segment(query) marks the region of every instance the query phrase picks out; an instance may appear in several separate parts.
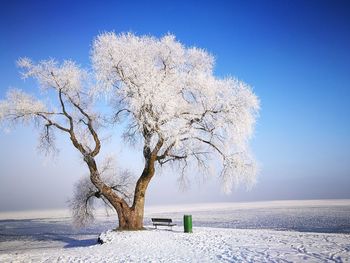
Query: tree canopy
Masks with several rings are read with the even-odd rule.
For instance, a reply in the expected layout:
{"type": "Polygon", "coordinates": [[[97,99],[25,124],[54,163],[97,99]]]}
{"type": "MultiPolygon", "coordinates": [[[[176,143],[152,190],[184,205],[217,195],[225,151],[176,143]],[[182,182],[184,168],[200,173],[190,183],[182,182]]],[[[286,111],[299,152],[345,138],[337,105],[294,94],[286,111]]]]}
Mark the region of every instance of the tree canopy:
{"type": "Polygon", "coordinates": [[[102,92],[112,98],[115,109],[115,119],[120,120],[122,115],[126,116],[129,124],[124,134],[126,138],[132,141],[139,137],[143,138],[146,146],[153,149],[159,141],[162,145],[156,160],[161,164],[177,161],[184,167],[191,161],[196,161],[202,168],[208,166],[206,159],[211,155],[217,155],[222,164],[221,174],[226,192],[230,191],[233,185],[240,182],[253,180],[256,173],[256,165],[249,152],[247,143],[252,133],[259,106],[259,101],[247,84],[232,77],[224,78],[215,77],[213,71],[215,58],[205,50],[194,47],[187,48],[175,39],[174,35],[167,35],[159,39],[148,36],[136,36],[130,33],[118,35],[114,33],[106,33],[97,37],[94,42],[92,52],[92,62],[98,84],[97,92],[102,92]]]}
{"type": "Polygon", "coordinates": [[[75,206],[78,218],[84,219],[81,214],[91,214],[88,206],[90,197],[101,198],[117,210],[121,228],[138,229],[142,228],[144,201],[146,189],[158,166],[172,164],[181,167],[181,175],[184,179],[191,166],[210,173],[210,163],[220,164],[219,169],[214,169],[214,173],[219,173],[225,191],[230,192],[233,186],[243,182],[253,182],[257,171],[255,162],[250,153],[248,143],[252,134],[259,107],[259,101],[249,85],[233,77],[219,78],[214,75],[214,57],[205,50],[194,47],[186,47],[169,34],[159,38],[148,36],[137,36],[131,33],[103,33],[94,40],[91,53],[91,69],[83,69],[72,61],[58,62],[52,59],[35,63],[26,57],[18,60],[24,78],[30,77],[37,80],[43,95],[40,99],[21,90],[13,89],[8,91],[6,99],[0,101],[0,123],[5,124],[26,124],[34,122],[40,130],[40,149],[49,150],[55,148],[55,130],[68,135],[74,147],[80,152],[90,171],[90,180],[82,180],[75,195],[77,203],[84,204],[75,206]],[[135,185],[133,198],[123,190],[128,189],[125,178],[129,178],[128,172],[115,172],[116,180],[102,174],[106,169],[96,163],[95,158],[100,152],[102,146],[99,133],[102,128],[107,129],[116,124],[120,124],[126,142],[142,145],[144,160],[144,169],[135,185]],[[99,110],[95,102],[106,102],[109,110],[99,110]]]}

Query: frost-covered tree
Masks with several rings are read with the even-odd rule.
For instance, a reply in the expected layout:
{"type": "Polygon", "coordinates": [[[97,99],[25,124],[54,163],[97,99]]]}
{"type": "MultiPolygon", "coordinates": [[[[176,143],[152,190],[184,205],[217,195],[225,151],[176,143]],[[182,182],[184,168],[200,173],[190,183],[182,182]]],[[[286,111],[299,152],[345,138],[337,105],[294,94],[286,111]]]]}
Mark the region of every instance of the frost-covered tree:
{"type": "Polygon", "coordinates": [[[74,147],[79,150],[90,171],[90,181],[82,180],[78,185],[72,202],[76,218],[83,223],[91,214],[89,207],[90,198],[99,197],[114,208],[118,215],[120,229],[142,229],[146,190],[157,169],[169,164],[178,169],[180,177],[184,179],[187,173],[194,168],[209,172],[218,172],[225,191],[229,192],[234,184],[253,182],[256,174],[256,165],[249,152],[248,141],[252,133],[259,105],[258,100],[248,85],[234,78],[218,78],[213,75],[214,58],[204,50],[193,47],[189,48],[184,46],[171,35],[167,35],[159,39],[149,36],[136,36],[130,33],[117,35],[113,33],[103,33],[94,40],[92,51],[93,85],[88,85],[88,73],[69,61],[59,65],[54,60],[44,61],[34,65],[29,59],[21,59],[19,64],[25,71],[23,76],[36,78],[44,89],[53,89],[58,95],[58,107],[50,107],[21,91],[13,90],[8,93],[8,98],[0,103],[0,121],[23,122],[34,121],[43,129],[41,137],[41,144],[45,149],[53,144],[53,129],[58,130],[68,135],[74,147]],[[124,172],[115,172],[115,177],[103,176],[102,168],[97,165],[95,158],[99,154],[101,146],[98,131],[105,118],[102,114],[94,111],[94,103],[97,99],[108,100],[113,122],[123,128],[125,141],[142,147],[144,160],[144,167],[130,196],[130,181],[124,172]],[[210,163],[220,164],[219,171],[210,169],[210,163]]]}

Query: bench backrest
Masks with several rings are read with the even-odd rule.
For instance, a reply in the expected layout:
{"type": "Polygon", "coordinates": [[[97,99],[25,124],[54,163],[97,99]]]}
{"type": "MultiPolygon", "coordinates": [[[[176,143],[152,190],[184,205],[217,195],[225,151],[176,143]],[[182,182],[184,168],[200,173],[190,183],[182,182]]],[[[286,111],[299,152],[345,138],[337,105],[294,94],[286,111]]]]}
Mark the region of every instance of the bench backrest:
{"type": "Polygon", "coordinates": [[[172,219],[164,218],[151,218],[152,222],[161,222],[168,223],[172,223],[172,219]]]}

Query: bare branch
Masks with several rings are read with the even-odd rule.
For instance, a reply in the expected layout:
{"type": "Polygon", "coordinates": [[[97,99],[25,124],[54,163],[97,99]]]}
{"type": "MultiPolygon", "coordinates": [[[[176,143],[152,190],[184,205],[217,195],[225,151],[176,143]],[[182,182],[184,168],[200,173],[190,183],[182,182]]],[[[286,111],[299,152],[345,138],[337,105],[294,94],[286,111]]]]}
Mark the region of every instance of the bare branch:
{"type": "Polygon", "coordinates": [[[196,137],[192,138],[200,141],[211,146],[213,148],[224,158],[225,158],[225,154],[213,143],[209,141],[202,139],[198,137],[196,137]]]}
{"type": "Polygon", "coordinates": [[[44,114],[40,113],[36,114],[36,115],[41,117],[42,118],[47,121],[47,125],[53,126],[52,125],[61,130],[69,133],[70,131],[70,129],[64,127],[55,122],[54,122],[46,116],[44,114]]]}
{"type": "Polygon", "coordinates": [[[66,109],[62,96],[62,89],[59,89],[58,95],[59,93],[59,99],[63,113],[67,118],[69,120],[70,128],[70,129],[68,130],[73,131],[74,127],[73,123],[73,119],[72,116],[67,113],[66,109]]]}

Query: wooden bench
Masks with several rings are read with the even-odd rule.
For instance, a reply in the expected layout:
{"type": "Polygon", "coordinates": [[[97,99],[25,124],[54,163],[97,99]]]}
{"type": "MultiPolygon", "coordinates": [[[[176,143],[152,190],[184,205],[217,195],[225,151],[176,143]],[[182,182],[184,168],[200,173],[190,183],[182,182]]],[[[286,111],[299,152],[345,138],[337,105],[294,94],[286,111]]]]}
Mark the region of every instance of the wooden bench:
{"type": "Polygon", "coordinates": [[[151,218],[152,222],[156,229],[157,229],[157,226],[166,226],[171,227],[171,229],[172,231],[172,227],[176,225],[172,221],[172,219],[164,218],[151,218]]]}

